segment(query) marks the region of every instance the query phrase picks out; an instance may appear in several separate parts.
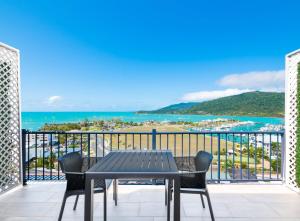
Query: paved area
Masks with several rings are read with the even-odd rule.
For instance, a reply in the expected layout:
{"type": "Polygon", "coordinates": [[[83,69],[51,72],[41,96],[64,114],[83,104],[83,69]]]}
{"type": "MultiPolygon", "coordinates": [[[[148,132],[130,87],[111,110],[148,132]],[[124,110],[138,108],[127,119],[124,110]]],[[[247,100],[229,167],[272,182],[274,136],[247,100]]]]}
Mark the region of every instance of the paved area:
{"type": "MultiPolygon", "coordinates": [[[[300,195],[290,190],[282,185],[251,184],[221,184],[219,185],[209,185],[215,217],[217,221],[239,221],[237,220],[246,221],[254,220],[259,221],[300,220],[300,195]]],[[[25,187],[21,187],[15,190],[0,196],[0,221],[53,221],[57,219],[65,186],[65,182],[41,182],[39,183],[31,183],[25,187]]],[[[108,221],[159,221],[166,220],[166,208],[164,204],[164,190],[162,186],[132,185],[123,185],[119,187],[119,205],[115,207],[112,198],[112,190],[109,191],[108,221]]],[[[201,205],[200,197],[196,195],[183,194],[182,197],[182,221],[210,220],[208,208],[203,209],[201,205]]],[[[83,220],[83,206],[84,200],[82,195],[79,201],[77,211],[72,210],[75,197],[70,197],[67,202],[63,218],[63,220],[71,221],[83,220]]],[[[95,194],[95,220],[102,220],[102,194],[95,194]]]]}

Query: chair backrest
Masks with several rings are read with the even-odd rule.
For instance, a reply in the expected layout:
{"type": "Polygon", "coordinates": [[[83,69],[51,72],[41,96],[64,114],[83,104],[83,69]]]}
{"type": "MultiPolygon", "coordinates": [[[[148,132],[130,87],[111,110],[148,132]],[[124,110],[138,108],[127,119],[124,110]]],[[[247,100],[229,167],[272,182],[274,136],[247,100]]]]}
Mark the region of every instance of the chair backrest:
{"type": "Polygon", "coordinates": [[[195,166],[197,171],[207,171],[209,168],[213,159],[213,158],[212,154],[209,153],[205,151],[199,151],[196,156],[195,159],[195,166]]]}
{"type": "MultiPolygon", "coordinates": [[[[210,153],[203,151],[199,151],[194,159],[195,159],[195,166],[197,171],[205,171],[207,172],[210,166],[213,159],[212,153],[211,155],[210,153]]],[[[199,188],[206,188],[206,173],[196,174],[197,180],[197,181],[199,188]]]]}
{"type": "Polygon", "coordinates": [[[63,173],[68,172],[81,172],[83,159],[79,152],[71,152],[73,153],[69,153],[59,158],[58,161],[61,167],[61,169],[63,173]]]}

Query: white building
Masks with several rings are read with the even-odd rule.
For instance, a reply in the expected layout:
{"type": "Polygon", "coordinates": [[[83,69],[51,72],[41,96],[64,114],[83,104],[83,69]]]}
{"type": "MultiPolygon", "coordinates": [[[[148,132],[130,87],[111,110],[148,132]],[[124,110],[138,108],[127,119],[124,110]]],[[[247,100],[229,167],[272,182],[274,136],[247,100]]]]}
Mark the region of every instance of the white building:
{"type": "MultiPolygon", "coordinates": [[[[50,134],[29,134],[29,147],[35,146],[37,145],[38,147],[43,145],[50,145],[52,140],[52,144],[54,144],[58,142],[58,137],[54,135],[51,136],[50,134]]],[[[28,142],[26,145],[28,146],[28,142]]]]}
{"type": "MultiPolygon", "coordinates": [[[[253,146],[253,147],[264,148],[264,151],[266,155],[270,155],[270,148],[273,142],[274,143],[278,143],[278,151],[281,152],[281,148],[282,138],[280,135],[273,135],[267,134],[261,135],[263,134],[257,134],[256,136],[252,135],[249,138],[249,144],[253,146]]],[[[274,153],[272,153],[272,155],[277,155],[274,153]]]]}

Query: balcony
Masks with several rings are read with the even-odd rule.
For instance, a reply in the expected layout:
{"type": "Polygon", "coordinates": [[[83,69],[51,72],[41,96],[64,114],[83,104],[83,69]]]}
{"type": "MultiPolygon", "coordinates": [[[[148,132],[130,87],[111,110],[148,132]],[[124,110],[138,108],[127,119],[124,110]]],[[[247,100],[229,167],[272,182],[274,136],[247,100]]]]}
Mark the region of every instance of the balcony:
{"type": "MultiPolygon", "coordinates": [[[[132,150],[167,149],[173,152],[176,159],[193,157],[198,150],[205,150],[214,154],[214,160],[211,168],[207,175],[210,193],[216,220],[300,220],[297,206],[300,202],[300,196],[283,185],[282,158],[284,154],[283,137],[283,132],[185,132],[172,133],[153,131],[148,133],[144,132],[121,133],[117,132],[55,132],[27,131],[23,130],[23,179],[28,184],[0,197],[0,220],[57,220],[65,188],[64,176],[57,163],[57,158],[68,152],[78,151],[87,157],[101,157],[113,150],[132,150]]],[[[138,181],[138,182],[123,180],[119,188],[119,204],[115,206],[112,197],[112,188],[110,188],[108,196],[108,220],[153,220],[166,220],[167,209],[164,203],[164,188],[159,181],[154,186],[150,180],[138,181]],[[135,183],[129,186],[128,183],[135,183]]],[[[210,220],[209,208],[202,209],[200,195],[182,194],[181,214],[182,220],[210,220]]],[[[68,198],[66,207],[64,211],[63,220],[84,220],[84,197],[80,196],[77,211],[73,211],[74,197],[68,198]]],[[[95,194],[94,214],[95,220],[103,219],[103,203],[101,194],[95,194]]]]}
{"type": "MultiPolygon", "coordinates": [[[[282,185],[270,184],[211,184],[209,187],[216,220],[238,220],[246,221],[255,220],[289,220],[299,220],[300,216],[299,212],[300,196],[282,185]]],[[[0,197],[0,220],[5,221],[10,221],[14,220],[23,221],[53,221],[57,219],[65,186],[65,182],[40,182],[30,182],[29,185],[17,189],[0,197]]],[[[166,220],[166,208],[164,204],[164,189],[162,186],[150,185],[120,185],[119,190],[119,204],[115,207],[112,197],[112,187],[108,195],[108,220],[113,221],[155,221],[166,220]]],[[[182,221],[206,220],[210,220],[208,208],[202,210],[200,198],[198,195],[183,194],[182,199],[182,221]]],[[[63,220],[83,220],[83,196],[80,196],[77,210],[73,212],[74,196],[68,199],[63,218],[63,220]]],[[[95,194],[95,220],[102,220],[102,194],[95,194]]]]}
{"type": "MultiPolygon", "coordinates": [[[[102,157],[111,151],[120,150],[170,150],[177,161],[188,162],[199,150],[204,150],[212,154],[214,159],[207,175],[208,184],[216,220],[300,220],[297,206],[300,202],[300,196],[283,185],[284,179],[285,152],[284,141],[284,132],[235,131],[225,132],[214,131],[202,132],[162,132],[154,130],[150,132],[94,132],[32,131],[22,130],[22,175],[24,186],[13,190],[0,196],[0,220],[57,220],[65,188],[65,178],[57,161],[59,157],[71,152],[79,152],[86,157],[102,157]]],[[[167,209],[164,202],[164,188],[162,180],[142,180],[137,181],[127,180],[121,180],[119,190],[119,204],[115,206],[112,197],[112,187],[109,192],[108,210],[108,220],[167,220],[167,209]]],[[[183,194],[181,201],[181,220],[211,220],[208,208],[202,209],[200,195],[193,195],[183,194]]],[[[73,212],[74,197],[69,197],[64,211],[63,220],[84,220],[84,201],[81,195],[77,209],[73,212]]],[[[102,196],[95,195],[94,214],[95,220],[103,220],[103,207],[102,196]]]]}
{"type": "MultiPolygon", "coordinates": [[[[159,132],[155,130],[151,132],[60,132],[23,131],[20,135],[19,80],[19,51],[5,45],[0,44],[0,53],[6,56],[1,68],[3,92],[0,97],[4,102],[1,123],[0,180],[0,220],[8,221],[17,220],[57,220],[66,183],[65,178],[57,161],[58,157],[70,152],[77,151],[87,157],[104,157],[109,151],[120,150],[149,150],[153,149],[170,150],[177,159],[188,159],[194,156],[200,149],[211,153],[214,157],[212,164],[207,176],[215,216],[217,220],[300,220],[299,210],[300,196],[286,187],[286,185],[299,191],[295,181],[296,132],[297,112],[296,92],[297,66],[299,62],[299,51],[287,56],[287,69],[286,132],[247,132],[243,131],[231,132],[159,132]],[[27,185],[21,186],[22,182],[27,185]]],[[[135,181],[122,180],[119,190],[119,205],[115,206],[112,199],[112,188],[109,193],[108,220],[166,220],[167,211],[164,201],[164,188],[159,180],[150,185],[153,180],[135,181]],[[134,185],[125,185],[129,183],[134,183],[134,185]]],[[[200,196],[183,194],[181,201],[182,220],[210,220],[208,209],[203,209],[201,205],[200,196]]],[[[68,199],[63,218],[65,220],[83,220],[83,197],[80,198],[78,207],[76,211],[72,210],[74,197],[68,199]]],[[[102,197],[96,195],[95,211],[94,215],[97,221],[103,219],[102,206],[102,197]]]]}

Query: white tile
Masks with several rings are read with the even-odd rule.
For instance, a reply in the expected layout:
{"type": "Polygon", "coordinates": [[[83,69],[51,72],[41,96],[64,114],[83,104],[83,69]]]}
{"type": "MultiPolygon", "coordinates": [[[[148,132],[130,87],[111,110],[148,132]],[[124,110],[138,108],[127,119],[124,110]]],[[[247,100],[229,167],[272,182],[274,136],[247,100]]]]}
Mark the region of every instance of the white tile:
{"type": "MultiPolygon", "coordinates": [[[[209,209],[207,204],[206,203],[206,208],[203,208],[201,202],[197,203],[199,204],[193,204],[187,203],[183,205],[184,211],[187,217],[196,217],[194,216],[201,217],[210,217],[210,214],[209,209]]],[[[212,206],[215,217],[231,217],[231,213],[226,204],[224,203],[214,203],[212,206]]]]}
{"type": "Polygon", "coordinates": [[[45,221],[54,221],[54,218],[48,217],[0,217],[0,220],[3,221],[42,221],[40,220],[45,221]]]}
{"type": "Polygon", "coordinates": [[[50,192],[45,192],[47,191],[42,192],[38,191],[39,192],[25,190],[27,191],[21,191],[17,192],[14,194],[3,198],[3,201],[8,202],[17,202],[15,203],[21,202],[28,203],[32,202],[33,203],[46,202],[56,193],[50,192]]]}
{"type": "Polygon", "coordinates": [[[167,216],[167,208],[164,203],[164,200],[163,202],[155,203],[147,203],[149,202],[141,203],[140,205],[140,209],[139,216],[151,216],[155,217],[160,216],[167,216]]]}
{"type": "MultiPolygon", "coordinates": [[[[299,206],[300,204],[300,196],[280,185],[255,185],[209,185],[209,189],[214,212],[217,221],[248,221],[252,220],[261,221],[291,221],[300,220],[299,206]]],[[[8,194],[0,195],[0,221],[56,221],[59,213],[65,188],[65,182],[37,182],[33,184],[29,183],[25,188],[21,188],[8,194]]],[[[159,221],[166,220],[167,209],[164,203],[164,186],[127,185],[119,186],[119,204],[115,207],[112,197],[112,187],[108,193],[108,216],[110,221],[159,221]]],[[[181,221],[211,220],[206,199],[204,196],[206,208],[202,208],[200,196],[198,195],[183,194],[181,198],[181,221]]],[[[75,197],[69,197],[64,211],[63,220],[70,221],[68,220],[76,221],[83,220],[84,214],[84,196],[80,196],[76,212],[73,209],[75,197]]],[[[103,194],[95,194],[94,209],[94,214],[95,220],[103,220],[103,194]]],[[[173,201],[171,207],[171,217],[173,214],[173,201]]]]}
{"type": "Polygon", "coordinates": [[[130,217],[138,216],[140,208],[140,204],[138,203],[119,203],[118,206],[110,205],[108,207],[108,216],[114,216],[123,217],[132,216],[130,217]]]}
{"type": "Polygon", "coordinates": [[[249,218],[269,218],[267,217],[274,218],[279,218],[279,214],[274,210],[270,207],[263,203],[247,203],[245,204],[231,203],[229,207],[229,209],[231,212],[232,217],[249,218]]]}
{"type": "Polygon", "coordinates": [[[53,203],[23,203],[20,202],[16,203],[9,203],[6,208],[4,212],[3,211],[3,216],[20,217],[31,217],[46,216],[49,214],[49,210],[54,206],[53,203]]]}
{"type": "Polygon", "coordinates": [[[300,203],[299,202],[295,203],[290,203],[284,202],[286,203],[269,203],[268,205],[276,211],[280,216],[280,217],[291,218],[298,218],[300,221],[300,211],[299,207],[300,203]]]}

